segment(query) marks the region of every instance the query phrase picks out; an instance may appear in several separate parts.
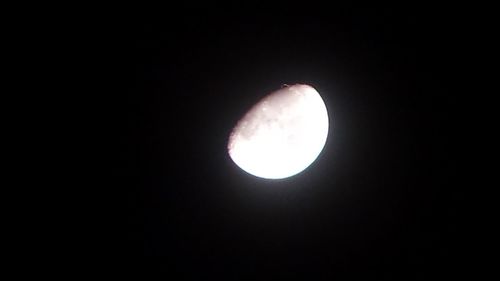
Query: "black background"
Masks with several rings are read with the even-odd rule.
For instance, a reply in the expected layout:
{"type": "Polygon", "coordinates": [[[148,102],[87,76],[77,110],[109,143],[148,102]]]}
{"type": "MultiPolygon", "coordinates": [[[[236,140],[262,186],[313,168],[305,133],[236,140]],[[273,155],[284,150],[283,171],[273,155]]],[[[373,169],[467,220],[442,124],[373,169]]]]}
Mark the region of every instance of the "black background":
{"type": "Polygon", "coordinates": [[[455,138],[459,123],[457,101],[460,97],[458,73],[463,63],[460,58],[465,18],[456,18],[451,10],[432,7],[385,8],[305,7],[272,9],[258,4],[221,9],[203,7],[165,10],[160,14],[146,14],[130,19],[123,30],[128,48],[119,59],[127,78],[121,82],[128,90],[120,95],[118,122],[120,151],[119,164],[113,169],[119,194],[126,206],[115,215],[125,218],[126,225],[116,236],[118,254],[125,256],[151,256],[159,258],[146,271],[168,277],[273,280],[283,277],[322,278],[348,280],[363,276],[370,279],[421,280],[436,274],[443,277],[459,273],[463,240],[461,236],[460,211],[464,193],[457,180],[459,146],[455,138]],[[260,98],[286,84],[306,83],[316,88],[323,98],[329,111],[330,129],[326,146],[318,159],[307,170],[291,178],[273,181],[256,178],[239,169],[229,158],[226,149],[228,135],[239,118],[260,98]]]}

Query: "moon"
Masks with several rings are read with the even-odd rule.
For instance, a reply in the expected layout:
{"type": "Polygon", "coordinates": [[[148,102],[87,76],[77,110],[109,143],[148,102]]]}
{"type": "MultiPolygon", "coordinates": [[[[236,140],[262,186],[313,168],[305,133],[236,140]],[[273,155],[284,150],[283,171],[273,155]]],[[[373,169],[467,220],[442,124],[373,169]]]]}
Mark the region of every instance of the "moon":
{"type": "Polygon", "coordinates": [[[325,146],[329,128],[329,120],[326,106],[320,95],[313,87],[303,84],[286,86],[266,96],[252,107],[237,123],[230,134],[227,147],[229,156],[236,165],[247,173],[261,178],[272,179],[280,179],[290,177],[303,171],[315,161],[325,146]]]}

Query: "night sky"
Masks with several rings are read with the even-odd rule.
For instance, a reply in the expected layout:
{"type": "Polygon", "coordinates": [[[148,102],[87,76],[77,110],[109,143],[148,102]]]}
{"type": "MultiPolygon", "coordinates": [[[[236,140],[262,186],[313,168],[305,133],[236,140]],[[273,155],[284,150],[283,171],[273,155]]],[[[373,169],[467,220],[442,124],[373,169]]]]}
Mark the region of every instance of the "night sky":
{"type": "Polygon", "coordinates": [[[285,278],[355,280],[359,277],[372,280],[425,280],[431,276],[446,277],[459,271],[461,231],[459,209],[464,199],[464,192],[457,184],[458,147],[453,136],[457,129],[456,104],[457,94],[449,85],[456,83],[458,30],[454,29],[454,19],[442,10],[412,7],[403,9],[373,8],[297,7],[271,10],[263,5],[217,9],[210,7],[172,9],[165,13],[132,18],[123,30],[129,49],[121,58],[129,79],[124,79],[127,90],[122,96],[121,122],[126,121],[120,133],[121,154],[115,172],[125,208],[119,217],[125,217],[126,225],[119,234],[118,255],[134,257],[154,257],[155,262],[144,271],[157,273],[167,280],[201,279],[254,280],[274,280],[285,278]],[[259,99],[284,85],[297,83],[310,84],[321,94],[329,112],[330,129],[326,146],[316,161],[300,174],[283,180],[265,180],[247,174],[231,162],[226,149],[229,133],[238,120],[259,99]]]}

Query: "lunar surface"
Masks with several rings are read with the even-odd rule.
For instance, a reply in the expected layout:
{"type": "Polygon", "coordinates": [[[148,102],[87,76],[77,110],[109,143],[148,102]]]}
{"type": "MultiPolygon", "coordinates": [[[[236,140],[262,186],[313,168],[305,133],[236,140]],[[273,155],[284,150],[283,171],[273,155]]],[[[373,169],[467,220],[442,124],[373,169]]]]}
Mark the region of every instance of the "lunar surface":
{"type": "Polygon", "coordinates": [[[328,133],[329,121],[327,110],[324,102],[319,94],[312,86],[300,84],[290,86],[286,86],[268,95],[252,107],[239,121],[230,134],[228,145],[228,153],[236,165],[248,173],[258,177],[270,179],[279,179],[288,177],[298,174],[312,164],[319,155],[325,145],[328,133]]]}

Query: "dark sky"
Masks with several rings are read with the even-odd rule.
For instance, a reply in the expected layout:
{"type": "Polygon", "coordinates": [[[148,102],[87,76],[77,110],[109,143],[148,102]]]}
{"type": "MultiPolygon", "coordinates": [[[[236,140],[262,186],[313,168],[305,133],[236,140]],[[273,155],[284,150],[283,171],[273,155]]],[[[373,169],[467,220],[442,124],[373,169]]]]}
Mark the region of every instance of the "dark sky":
{"type": "Polygon", "coordinates": [[[130,48],[121,59],[127,73],[124,109],[126,125],[121,134],[123,148],[117,173],[123,186],[118,188],[125,199],[126,228],[121,233],[120,255],[159,258],[149,270],[166,277],[180,274],[186,278],[202,278],[270,280],[292,277],[350,280],[362,276],[375,280],[422,280],[431,275],[448,276],[460,258],[460,224],[459,209],[465,195],[456,182],[457,153],[460,149],[455,143],[457,94],[449,85],[456,82],[459,31],[452,15],[428,7],[343,9],[332,7],[269,10],[262,6],[222,10],[206,7],[172,10],[158,15],[141,15],[124,28],[126,41],[130,48]],[[240,170],[230,159],[226,151],[228,135],[239,118],[260,98],[284,84],[304,83],[315,87],[322,96],[329,110],[330,130],[326,146],[317,161],[297,176],[277,181],[259,179],[240,170]]]}

